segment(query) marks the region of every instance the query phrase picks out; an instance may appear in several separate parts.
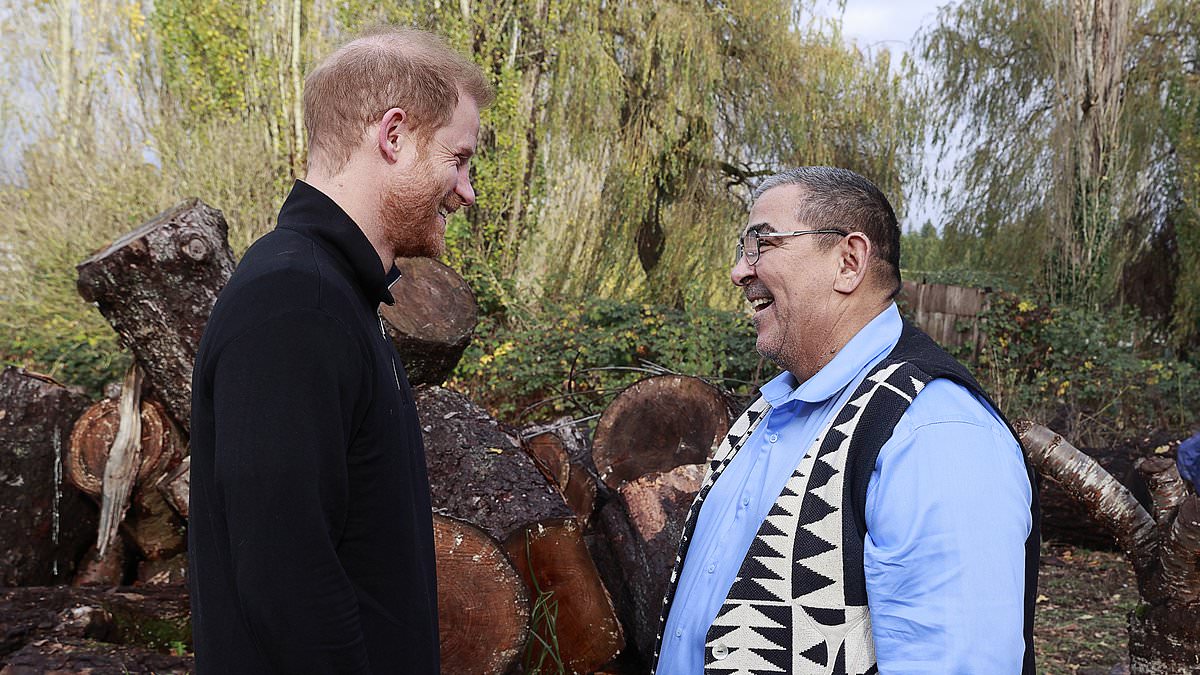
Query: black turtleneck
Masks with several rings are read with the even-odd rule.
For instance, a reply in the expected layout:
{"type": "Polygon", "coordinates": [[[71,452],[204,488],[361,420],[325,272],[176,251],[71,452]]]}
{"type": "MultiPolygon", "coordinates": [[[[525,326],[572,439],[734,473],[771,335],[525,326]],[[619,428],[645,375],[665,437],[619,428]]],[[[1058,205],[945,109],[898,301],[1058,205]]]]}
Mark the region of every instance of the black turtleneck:
{"type": "Polygon", "coordinates": [[[376,313],[379,302],[394,303],[387,286],[400,275],[394,268],[386,275],[375,250],[351,218],[321,191],[298,181],[280,211],[277,228],[250,247],[215,305],[200,346],[193,377],[189,546],[193,629],[198,673],[437,673],[439,669],[436,584],[429,489],[419,423],[407,377],[376,313]]]}

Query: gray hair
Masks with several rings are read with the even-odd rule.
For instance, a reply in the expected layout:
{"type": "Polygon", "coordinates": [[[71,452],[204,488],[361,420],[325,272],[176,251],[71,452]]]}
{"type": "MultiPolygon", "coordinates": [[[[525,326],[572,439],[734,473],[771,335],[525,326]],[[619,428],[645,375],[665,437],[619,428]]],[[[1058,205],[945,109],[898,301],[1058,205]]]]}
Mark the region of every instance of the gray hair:
{"type": "MultiPolygon", "coordinates": [[[[779,186],[796,185],[802,188],[803,193],[796,205],[795,215],[798,222],[814,228],[835,228],[850,232],[862,232],[872,244],[873,257],[888,267],[887,274],[893,282],[892,296],[900,290],[900,229],[893,208],[884,194],[871,181],[848,169],[824,166],[805,166],[788,169],[766,178],[754,189],[753,198],[755,202],[767,191],[779,186]]],[[[818,241],[826,246],[837,240],[818,235],[818,241]]]]}

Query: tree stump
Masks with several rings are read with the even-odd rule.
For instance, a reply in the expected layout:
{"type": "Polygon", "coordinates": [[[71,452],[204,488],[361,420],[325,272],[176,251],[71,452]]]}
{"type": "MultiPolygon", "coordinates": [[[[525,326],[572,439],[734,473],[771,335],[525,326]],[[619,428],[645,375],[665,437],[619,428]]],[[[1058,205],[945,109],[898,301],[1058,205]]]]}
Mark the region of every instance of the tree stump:
{"type": "Polygon", "coordinates": [[[410,382],[415,385],[441,385],[454,369],[469,343],[478,320],[478,309],[474,295],[469,286],[454,270],[432,258],[397,258],[395,262],[403,275],[390,289],[395,300],[395,305],[380,304],[379,308],[387,331],[400,355],[410,382]]]}
{"type": "Polygon", "coordinates": [[[592,457],[601,478],[611,489],[649,473],[668,471],[680,465],[704,463],[723,438],[730,425],[730,412],[727,400],[717,389],[697,378],[677,375],[664,375],[644,379],[623,390],[608,406],[598,422],[593,441],[592,457]]]}
{"type": "Polygon", "coordinates": [[[96,509],[84,496],[65,483],[63,473],[71,427],[75,419],[87,405],[87,399],[46,377],[7,366],[0,375],[0,543],[0,586],[40,585],[66,582],[74,573],[77,562],[95,538],[97,523],[96,509]]]}
{"type": "Polygon", "coordinates": [[[165,211],[78,265],[78,291],[86,301],[94,302],[138,360],[151,386],[176,421],[186,430],[190,425],[192,369],[204,326],[219,293],[232,274],[235,262],[227,241],[228,227],[221,212],[194,198],[165,211]]]}
{"type": "Polygon", "coordinates": [[[615,575],[624,580],[628,593],[625,600],[631,604],[623,609],[622,615],[629,624],[631,635],[644,659],[649,659],[653,653],[664,595],[675,561],[687,514],[704,477],[705,464],[678,466],[668,471],[652,473],[618,487],[616,499],[610,501],[601,511],[599,523],[611,547],[616,568],[605,570],[606,581],[615,575]]]}
{"type": "Polygon", "coordinates": [[[562,665],[567,672],[580,673],[593,672],[613,660],[625,645],[625,638],[610,596],[588,551],[580,524],[574,519],[564,519],[557,522],[542,522],[514,533],[503,545],[533,595],[532,628],[541,639],[532,638],[524,662],[529,672],[553,672],[553,657],[545,645],[554,645],[562,665]]]}
{"type": "MultiPolygon", "coordinates": [[[[573,514],[556,487],[550,484],[516,440],[482,409],[460,394],[436,386],[420,389],[415,400],[421,419],[434,511],[464,520],[504,543],[518,569],[542,568],[539,591],[554,592],[568,614],[577,610],[587,613],[594,627],[616,624],[615,612],[594,567],[581,564],[579,557],[587,554],[580,536],[569,544],[577,531],[573,514]],[[510,543],[525,537],[527,532],[534,533],[531,539],[537,552],[548,549],[563,553],[561,562],[535,561],[532,566],[526,558],[524,547],[510,543]],[[551,568],[552,564],[567,565],[562,573],[551,568]],[[573,526],[561,534],[566,520],[573,526]],[[554,534],[544,537],[544,530],[554,534]]],[[[566,650],[560,654],[565,661],[595,658],[591,641],[558,634],[559,644],[569,650],[580,644],[585,653],[578,656],[566,650]]]]}

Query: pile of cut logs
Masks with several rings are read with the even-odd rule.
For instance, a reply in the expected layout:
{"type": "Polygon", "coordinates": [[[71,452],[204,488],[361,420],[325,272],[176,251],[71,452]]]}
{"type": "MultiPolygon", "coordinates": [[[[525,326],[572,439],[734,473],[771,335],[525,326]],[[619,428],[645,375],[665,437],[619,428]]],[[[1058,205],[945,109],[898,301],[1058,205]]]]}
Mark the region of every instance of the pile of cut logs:
{"type": "MultiPolygon", "coordinates": [[[[446,673],[568,672],[645,672],[654,642],[662,599],[686,513],[703,475],[703,463],[730,424],[731,400],[702,379],[666,374],[643,380],[619,394],[599,419],[593,436],[569,419],[523,430],[504,426],[464,395],[441,387],[471,339],[478,314],[473,294],[458,274],[432,259],[399,259],[403,277],[392,289],[398,303],[379,309],[416,389],[433,499],[443,666],[446,673]]],[[[0,377],[0,446],[29,461],[20,466],[5,453],[0,472],[0,527],[6,553],[0,567],[0,602],[0,664],[5,674],[146,663],[158,672],[185,672],[191,664],[184,652],[189,638],[186,629],[165,637],[151,630],[128,630],[128,625],[177,625],[186,612],[187,443],[192,365],[207,316],[234,266],[221,213],[194,199],[157,216],[79,265],[78,291],[106,317],[135,358],[126,379],[95,404],[48,378],[10,367],[0,377]],[[112,618],[138,615],[141,623],[112,618]]]]}

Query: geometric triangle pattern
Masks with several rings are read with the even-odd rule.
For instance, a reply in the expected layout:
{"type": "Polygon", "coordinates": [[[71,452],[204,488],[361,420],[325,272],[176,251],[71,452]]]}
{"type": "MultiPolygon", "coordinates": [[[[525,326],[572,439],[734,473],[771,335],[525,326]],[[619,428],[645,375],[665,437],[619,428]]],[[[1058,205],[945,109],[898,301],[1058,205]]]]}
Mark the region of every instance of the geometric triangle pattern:
{"type": "MultiPolygon", "coordinates": [[[[851,441],[871,401],[882,392],[889,399],[898,394],[906,406],[924,384],[909,375],[911,368],[899,373],[902,362],[886,362],[866,378],[808,449],[758,530],[725,601],[706,636],[705,672],[750,675],[773,673],[864,675],[877,672],[869,612],[865,605],[847,605],[845,589],[843,503],[851,441]]],[[[710,461],[706,477],[688,515],[675,566],[663,604],[660,626],[664,625],[699,510],[712,486],[771,408],[761,397],[736,421],[710,461]]],[[[654,658],[657,663],[660,635],[654,658]]]]}

